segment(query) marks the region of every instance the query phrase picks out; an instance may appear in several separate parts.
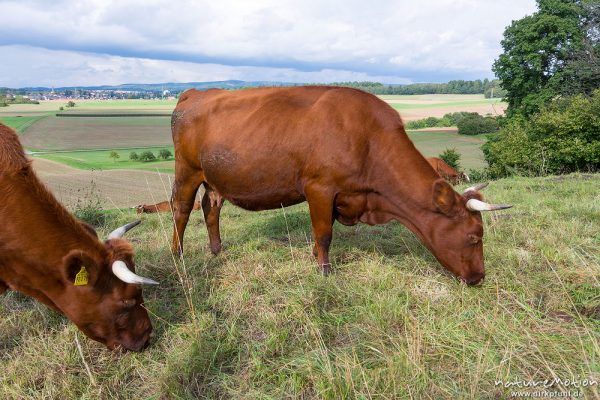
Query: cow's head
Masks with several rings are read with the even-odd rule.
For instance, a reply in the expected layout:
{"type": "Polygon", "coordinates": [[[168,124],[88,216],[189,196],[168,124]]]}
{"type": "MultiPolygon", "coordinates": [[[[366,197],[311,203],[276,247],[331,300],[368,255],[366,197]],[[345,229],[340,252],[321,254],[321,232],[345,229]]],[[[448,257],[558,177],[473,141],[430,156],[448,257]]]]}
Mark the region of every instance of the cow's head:
{"type": "Polygon", "coordinates": [[[466,189],[462,195],[456,192],[446,181],[439,179],[433,183],[433,204],[435,211],[425,227],[426,231],[421,233],[423,241],[442,265],[467,284],[474,285],[480,283],[485,276],[483,252],[483,228],[481,211],[489,211],[503,209],[511,207],[510,205],[498,204],[490,204],[483,202],[482,196],[478,191],[488,184],[483,184],[466,189]]]}
{"type": "Polygon", "coordinates": [[[67,282],[64,293],[67,298],[60,302],[60,309],[89,337],[104,344],[110,349],[122,348],[135,351],[143,349],[149,342],[152,326],[143,302],[141,284],[158,284],[154,281],[134,274],[133,248],[130,243],[120,236],[141,222],[137,221],[119,228],[112,232],[104,243],[100,243],[104,250],[95,255],[84,250],[72,250],[63,259],[63,274],[67,282]]]}

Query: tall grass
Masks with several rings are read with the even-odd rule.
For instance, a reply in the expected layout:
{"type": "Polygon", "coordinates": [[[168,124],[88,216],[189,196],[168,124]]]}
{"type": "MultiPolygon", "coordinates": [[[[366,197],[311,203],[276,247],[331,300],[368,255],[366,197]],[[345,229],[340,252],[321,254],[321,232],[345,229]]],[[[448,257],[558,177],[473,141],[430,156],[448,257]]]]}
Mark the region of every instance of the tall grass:
{"type": "MultiPolygon", "coordinates": [[[[310,223],[306,205],[257,213],[246,212],[227,204],[222,213],[223,254],[211,257],[201,213],[193,214],[186,233],[186,254],[184,260],[174,260],[169,253],[171,215],[145,215],[143,225],[128,234],[136,246],[138,271],[161,282],[160,286],[143,289],[156,333],[152,346],[143,353],[114,354],[80,334],[81,356],[75,341],[77,330],[71,323],[36,302],[12,292],[0,299],[0,398],[237,398],[245,399],[314,398],[396,399],[401,398],[452,399],[509,398],[513,389],[494,384],[497,380],[600,379],[600,232],[600,175],[572,175],[564,177],[512,178],[495,182],[485,190],[489,200],[513,203],[516,208],[485,216],[485,249],[487,276],[483,287],[468,288],[450,276],[408,230],[396,223],[380,226],[335,227],[331,255],[335,273],[328,277],[320,276],[311,254],[310,223]]],[[[125,223],[135,217],[130,211],[112,215],[114,224],[125,223]]],[[[598,398],[598,385],[582,389],[586,398],[598,398]]]]}

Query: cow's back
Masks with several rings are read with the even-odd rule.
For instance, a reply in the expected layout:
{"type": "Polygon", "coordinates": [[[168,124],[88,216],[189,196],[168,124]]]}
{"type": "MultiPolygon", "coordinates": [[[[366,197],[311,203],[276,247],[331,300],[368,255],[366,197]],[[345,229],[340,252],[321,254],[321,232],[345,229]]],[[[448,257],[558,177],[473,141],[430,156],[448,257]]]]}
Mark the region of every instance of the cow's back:
{"type": "Polygon", "coordinates": [[[219,191],[225,198],[245,208],[252,209],[270,208],[297,203],[304,200],[302,189],[305,180],[327,176],[327,184],[354,185],[350,181],[360,181],[368,166],[370,145],[377,135],[387,132],[405,136],[398,113],[375,96],[354,89],[330,87],[298,87],[294,88],[265,88],[234,91],[214,90],[203,92],[192,90],[183,94],[173,114],[173,135],[177,163],[183,163],[202,172],[204,180],[219,191]]]}

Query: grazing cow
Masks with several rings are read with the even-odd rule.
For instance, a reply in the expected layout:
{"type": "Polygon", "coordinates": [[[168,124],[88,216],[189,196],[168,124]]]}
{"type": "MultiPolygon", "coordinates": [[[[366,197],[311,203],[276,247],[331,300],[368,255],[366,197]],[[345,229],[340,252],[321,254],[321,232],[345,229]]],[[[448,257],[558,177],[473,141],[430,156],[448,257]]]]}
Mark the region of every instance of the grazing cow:
{"type": "Polygon", "coordinates": [[[469,177],[465,173],[457,171],[443,160],[439,158],[435,157],[429,157],[425,159],[428,161],[428,162],[441,177],[445,179],[452,184],[455,185],[463,181],[469,182],[470,181],[469,177]]]}
{"type": "Polygon", "coordinates": [[[471,188],[461,195],[436,173],[409,139],[397,112],[376,96],[350,88],[311,86],[283,88],[259,88],[235,91],[217,90],[190,90],[182,94],[172,116],[172,134],[175,147],[176,169],[172,198],[174,213],[173,251],[182,253],[184,232],[199,185],[203,183],[206,188],[202,203],[212,253],[220,252],[219,214],[224,199],[247,210],[272,209],[308,201],[314,241],[313,252],[325,274],[330,268],[328,252],[332,237],[332,225],[335,220],[349,226],[357,223],[382,224],[394,219],[404,224],[424,243],[444,267],[469,284],[477,284],[484,276],[482,211],[511,207],[484,203],[477,188],[471,188]]]}
{"type": "MultiPolygon", "coordinates": [[[[144,204],[134,207],[137,211],[138,214],[143,213],[152,213],[167,212],[171,212],[172,209],[169,201],[165,201],[152,205],[146,205],[144,204]]],[[[199,201],[196,201],[193,206],[193,211],[198,210],[202,207],[199,201]]]]}
{"type": "Polygon", "coordinates": [[[152,280],[134,274],[133,248],[130,243],[121,237],[128,230],[137,225],[139,221],[124,226],[113,231],[106,241],[100,241],[92,227],[74,218],[53,196],[37,178],[14,131],[0,123],[0,222],[0,293],[11,289],[35,298],[70,319],[89,337],[104,344],[111,350],[120,347],[137,352],[147,345],[152,329],[151,323],[144,305],[140,284],[156,284],[152,280]]]}

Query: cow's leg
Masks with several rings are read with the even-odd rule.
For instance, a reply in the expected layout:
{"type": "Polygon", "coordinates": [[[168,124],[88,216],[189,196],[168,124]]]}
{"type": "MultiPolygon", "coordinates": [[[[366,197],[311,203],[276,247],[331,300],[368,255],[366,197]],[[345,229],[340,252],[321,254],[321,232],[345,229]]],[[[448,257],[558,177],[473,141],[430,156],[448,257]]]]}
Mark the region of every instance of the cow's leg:
{"type": "Polygon", "coordinates": [[[184,232],[192,210],[197,191],[204,178],[204,176],[202,172],[186,166],[181,163],[176,163],[176,175],[171,200],[173,208],[174,228],[172,246],[172,253],[182,255],[183,253],[183,240],[184,232]]]}
{"type": "Polygon", "coordinates": [[[332,239],[333,213],[333,209],[334,197],[320,187],[306,187],[305,194],[309,206],[312,228],[313,237],[315,244],[313,251],[316,255],[318,263],[321,268],[324,275],[329,275],[331,268],[328,255],[330,244],[332,239]]]}
{"type": "Polygon", "coordinates": [[[219,223],[220,212],[223,201],[218,193],[206,183],[204,182],[205,192],[202,199],[202,208],[209,237],[211,251],[215,256],[220,252],[222,247],[221,243],[219,223]]]}

